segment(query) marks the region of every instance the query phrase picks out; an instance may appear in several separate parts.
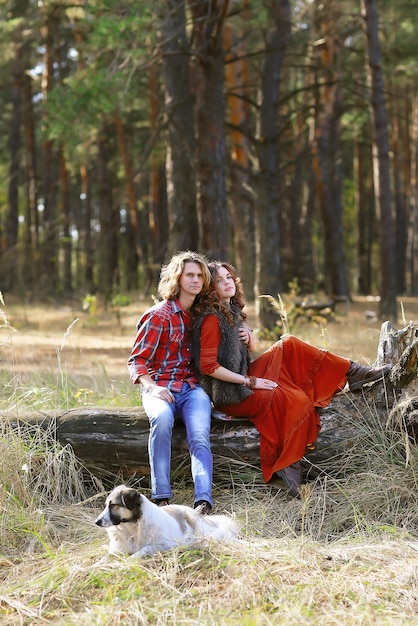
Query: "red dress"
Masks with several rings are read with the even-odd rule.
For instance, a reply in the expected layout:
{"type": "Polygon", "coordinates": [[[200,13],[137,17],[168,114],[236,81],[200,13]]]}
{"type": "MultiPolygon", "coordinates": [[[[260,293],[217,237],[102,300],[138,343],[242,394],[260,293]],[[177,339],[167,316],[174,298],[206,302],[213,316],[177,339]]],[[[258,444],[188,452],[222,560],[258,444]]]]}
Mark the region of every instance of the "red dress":
{"type": "MultiPolygon", "coordinates": [[[[274,391],[262,390],[255,390],[251,396],[237,405],[224,405],[215,407],[234,417],[246,417],[255,425],[260,434],[260,461],[264,479],[267,483],[275,472],[299,460],[304,456],[307,447],[316,440],[320,427],[320,421],[315,407],[327,406],[335,393],[343,388],[347,379],[346,374],[351,362],[325,350],[314,347],[293,336],[286,336],[272,346],[251,363],[249,375],[273,380],[279,384],[274,391]]],[[[220,333],[219,322],[216,315],[207,315],[202,324],[200,365],[202,373],[209,375],[220,365],[217,360],[220,333]]]]}

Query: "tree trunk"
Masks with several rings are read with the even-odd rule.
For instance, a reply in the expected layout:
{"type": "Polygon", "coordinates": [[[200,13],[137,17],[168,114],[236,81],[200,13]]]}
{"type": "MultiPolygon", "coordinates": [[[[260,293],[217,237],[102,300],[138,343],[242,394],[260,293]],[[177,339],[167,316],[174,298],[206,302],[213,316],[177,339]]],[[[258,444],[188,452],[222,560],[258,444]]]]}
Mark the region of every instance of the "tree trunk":
{"type": "Polygon", "coordinates": [[[354,137],[354,161],[353,165],[355,190],[355,202],[357,215],[358,235],[357,249],[358,259],[358,290],[360,294],[367,295],[371,293],[372,289],[371,262],[371,250],[373,223],[373,212],[370,205],[370,192],[367,187],[367,183],[370,179],[368,174],[369,170],[366,166],[366,152],[369,153],[361,139],[364,135],[364,126],[362,125],[357,131],[354,137]]]}
{"type": "MultiPolygon", "coordinates": [[[[161,174],[162,170],[161,159],[157,151],[153,150],[150,156],[149,223],[149,230],[151,237],[152,261],[150,281],[154,284],[158,282],[156,274],[156,267],[160,266],[167,256],[168,235],[166,211],[162,212],[162,207],[166,208],[165,195],[163,199],[161,180],[161,174]]],[[[161,104],[159,94],[159,77],[157,71],[157,67],[154,63],[149,69],[150,130],[153,137],[158,135],[160,111],[161,104]]]]}
{"type": "Polygon", "coordinates": [[[81,194],[81,222],[80,226],[81,240],[80,244],[82,253],[84,257],[84,263],[82,280],[81,282],[83,289],[90,293],[95,292],[94,273],[94,258],[92,234],[92,212],[90,172],[86,165],[80,165],[81,194]]]}
{"type": "Polygon", "coordinates": [[[201,245],[200,249],[211,258],[228,259],[228,219],[226,195],[225,161],[226,157],[225,138],[224,60],[222,31],[229,0],[199,1],[189,0],[190,11],[193,19],[193,41],[194,61],[193,88],[196,99],[195,109],[196,113],[196,148],[197,204],[201,245]]]}
{"type": "MultiPolygon", "coordinates": [[[[12,108],[10,132],[9,144],[10,150],[10,160],[8,184],[8,207],[6,233],[6,248],[9,250],[14,250],[14,256],[16,259],[16,248],[18,241],[18,228],[19,206],[18,192],[19,186],[20,157],[21,135],[20,131],[22,98],[22,81],[23,77],[22,62],[22,57],[23,45],[20,36],[15,45],[15,55],[13,63],[12,102],[12,108]]],[[[7,286],[10,287],[13,283],[13,274],[16,278],[16,263],[10,268],[12,276],[10,276],[11,284],[7,286]]]]}
{"type": "Polygon", "coordinates": [[[38,255],[39,251],[39,230],[37,164],[35,134],[35,125],[33,104],[32,81],[33,77],[25,73],[24,80],[24,99],[23,114],[25,143],[25,186],[25,232],[24,239],[25,243],[24,260],[24,279],[28,287],[33,287],[38,272],[36,266],[39,261],[38,255]]]}
{"type": "Polygon", "coordinates": [[[302,202],[299,228],[300,246],[300,266],[298,274],[299,285],[302,293],[309,294],[314,292],[315,288],[315,280],[316,276],[313,247],[313,224],[316,206],[316,202],[315,177],[310,165],[307,164],[305,159],[304,163],[308,171],[305,184],[305,192],[306,198],[302,202]]]}
{"type": "Polygon", "coordinates": [[[243,283],[244,292],[252,299],[254,294],[254,279],[255,249],[254,226],[254,195],[252,191],[252,181],[250,157],[250,148],[246,132],[250,126],[247,97],[250,89],[250,74],[244,46],[241,41],[246,38],[243,32],[236,33],[232,24],[227,22],[224,27],[225,71],[229,125],[228,144],[229,152],[229,176],[230,182],[229,205],[232,218],[232,223],[234,258],[232,260],[243,283]]]}
{"type": "Polygon", "coordinates": [[[162,73],[164,92],[164,100],[167,129],[167,146],[166,159],[168,218],[169,223],[168,246],[169,256],[178,250],[198,249],[198,224],[196,208],[196,186],[193,100],[190,89],[188,43],[185,28],[186,21],[184,0],[175,0],[171,3],[164,3],[166,7],[161,18],[162,73]]]}
{"type": "Polygon", "coordinates": [[[371,93],[371,112],[373,124],[373,161],[375,201],[379,227],[380,275],[380,309],[379,313],[381,318],[396,321],[397,315],[395,254],[392,219],[389,149],[387,118],[385,102],[385,91],[378,33],[378,23],[377,4],[376,0],[362,0],[361,4],[367,43],[366,47],[368,62],[368,76],[371,93]]]}
{"type": "MultiPolygon", "coordinates": [[[[134,182],[134,178],[131,157],[122,120],[119,114],[115,114],[114,119],[118,146],[123,166],[124,174],[124,185],[129,217],[127,219],[127,224],[126,229],[128,233],[128,240],[127,245],[130,249],[133,243],[134,251],[129,250],[126,255],[127,263],[125,272],[129,280],[131,272],[131,265],[129,262],[134,256],[135,267],[140,260],[144,265],[147,260],[147,249],[145,233],[141,231],[137,207],[137,197],[134,182]]],[[[137,288],[137,281],[134,280],[130,286],[131,290],[137,288]]]]}
{"type": "Polygon", "coordinates": [[[66,297],[70,296],[73,290],[72,279],[72,242],[70,230],[70,213],[69,186],[67,166],[63,148],[59,150],[60,162],[61,197],[62,232],[63,234],[62,246],[63,254],[63,270],[62,274],[63,292],[66,297]]]}
{"type": "Polygon", "coordinates": [[[97,156],[98,188],[98,194],[100,202],[100,256],[99,283],[100,291],[103,295],[106,303],[109,303],[112,294],[112,290],[114,282],[115,260],[114,240],[115,232],[112,189],[108,167],[106,137],[107,137],[105,129],[103,129],[97,140],[98,151],[97,156]]]}
{"type": "Polygon", "coordinates": [[[319,2],[315,12],[316,32],[316,40],[322,43],[316,45],[318,67],[321,81],[324,85],[320,88],[320,96],[318,102],[319,109],[316,116],[315,135],[312,148],[313,166],[316,178],[317,195],[321,212],[325,246],[325,274],[327,278],[326,291],[337,296],[349,296],[344,249],[342,214],[343,210],[342,203],[341,174],[339,167],[340,125],[342,110],[341,99],[342,95],[340,69],[340,44],[338,38],[338,12],[334,0],[327,4],[319,2]]]}
{"type": "MultiPolygon", "coordinates": [[[[43,214],[43,225],[44,233],[41,264],[42,265],[41,282],[41,289],[49,294],[57,294],[59,282],[58,277],[58,217],[56,207],[56,184],[57,176],[54,157],[53,142],[46,137],[43,141],[42,148],[42,188],[44,209],[43,214]]],[[[49,93],[53,89],[54,80],[54,33],[59,32],[59,24],[52,8],[52,13],[45,14],[45,22],[43,27],[44,47],[42,84],[43,104],[47,104],[49,93]]],[[[44,128],[47,115],[45,108],[43,114],[43,122],[44,128]]]]}
{"type": "MultiPolygon", "coordinates": [[[[295,118],[291,128],[293,136],[294,155],[293,159],[294,165],[292,188],[290,243],[291,248],[289,280],[297,279],[297,283],[301,294],[312,294],[315,290],[315,265],[313,249],[313,222],[316,206],[315,179],[309,154],[309,135],[304,116],[300,113],[295,118]]],[[[305,89],[302,93],[302,97],[305,101],[308,94],[309,73],[305,79],[305,89]]],[[[298,104],[302,108],[303,102],[298,104]]]]}
{"type": "Polygon", "coordinates": [[[291,31],[291,9],[289,0],[271,0],[268,4],[269,17],[272,24],[268,37],[262,74],[257,139],[258,170],[257,175],[257,196],[255,205],[256,229],[256,278],[255,282],[256,312],[260,327],[273,328],[276,322],[277,314],[267,299],[259,296],[275,296],[283,290],[281,267],[280,240],[280,216],[278,150],[278,100],[282,66],[291,31]]]}
{"type": "MultiPolygon", "coordinates": [[[[393,135],[391,151],[393,155],[394,198],[395,204],[395,271],[396,293],[403,294],[406,292],[405,271],[406,267],[407,233],[407,217],[406,204],[405,181],[404,177],[405,169],[403,162],[406,158],[405,146],[401,146],[403,136],[402,119],[403,110],[401,110],[401,105],[403,98],[394,98],[393,107],[392,118],[393,135]]],[[[399,91],[402,92],[400,87],[399,91]]]]}
{"type": "Polygon", "coordinates": [[[413,101],[413,110],[411,124],[409,131],[410,137],[411,166],[410,171],[409,215],[408,232],[407,265],[407,271],[408,293],[413,296],[418,295],[418,244],[417,240],[418,236],[418,88],[413,101]]]}

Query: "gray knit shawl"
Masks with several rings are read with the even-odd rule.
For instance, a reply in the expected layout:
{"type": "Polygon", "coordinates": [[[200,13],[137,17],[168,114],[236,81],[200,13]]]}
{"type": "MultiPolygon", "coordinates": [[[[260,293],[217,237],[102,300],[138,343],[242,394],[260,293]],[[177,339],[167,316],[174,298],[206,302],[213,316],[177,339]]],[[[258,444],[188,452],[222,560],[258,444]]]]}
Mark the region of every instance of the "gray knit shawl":
{"type": "Polygon", "coordinates": [[[192,362],[194,369],[200,384],[211,398],[215,406],[232,404],[236,405],[243,401],[251,395],[252,391],[244,385],[218,380],[208,375],[203,375],[200,368],[200,336],[202,323],[207,314],[214,314],[219,318],[221,338],[218,350],[218,361],[220,365],[234,372],[247,376],[250,359],[248,349],[239,338],[238,329],[242,322],[241,311],[236,307],[231,305],[231,311],[233,315],[233,328],[229,325],[224,315],[215,310],[208,310],[196,319],[191,330],[191,340],[192,362]]]}

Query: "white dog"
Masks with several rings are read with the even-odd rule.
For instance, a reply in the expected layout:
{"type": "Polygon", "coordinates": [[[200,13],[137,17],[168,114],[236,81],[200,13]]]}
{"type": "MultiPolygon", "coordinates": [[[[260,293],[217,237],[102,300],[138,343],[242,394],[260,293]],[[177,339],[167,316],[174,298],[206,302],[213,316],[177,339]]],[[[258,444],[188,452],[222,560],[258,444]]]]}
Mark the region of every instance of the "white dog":
{"type": "Polygon", "coordinates": [[[109,550],[111,554],[122,553],[140,557],[152,554],[179,546],[184,546],[202,544],[205,540],[224,541],[231,541],[236,539],[238,535],[238,528],[233,519],[225,515],[202,515],[199,511],[183,505],[170,505],[159,507],[153,503],[137,490],[124,485],[120,485],[111,491],[106,500],[105,508],[95,521],[98,526],[106,529],[109,537],[109,550]]]}

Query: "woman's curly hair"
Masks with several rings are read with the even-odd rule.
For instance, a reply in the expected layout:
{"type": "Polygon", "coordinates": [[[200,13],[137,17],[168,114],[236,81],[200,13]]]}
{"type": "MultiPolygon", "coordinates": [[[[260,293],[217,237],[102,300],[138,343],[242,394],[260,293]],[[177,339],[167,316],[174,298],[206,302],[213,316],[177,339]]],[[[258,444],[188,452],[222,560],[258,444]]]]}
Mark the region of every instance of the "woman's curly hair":
{"type": "Polygon", "coordinates": [[[196,299],[191,310],[191,314],[192,320],[194,320],[209,309],[224,314],[230,326],[233,326],[233,316],[229,307],[222,302],[217,295],[214,286],[216,278],[218,274],[219,268],[223,267],[230,273],[234,281],[236,288],[236,293],[231,299],[231,304],[239,309],[243,320],[247,319],[247,315],[242,311],[246,304],[241,279],[237,276],[237,272],[234,266],[226,262],[214,261],[207,264],[212,278],[210,288],[207,292],[202,292],[196,299]]]}

